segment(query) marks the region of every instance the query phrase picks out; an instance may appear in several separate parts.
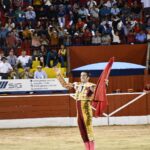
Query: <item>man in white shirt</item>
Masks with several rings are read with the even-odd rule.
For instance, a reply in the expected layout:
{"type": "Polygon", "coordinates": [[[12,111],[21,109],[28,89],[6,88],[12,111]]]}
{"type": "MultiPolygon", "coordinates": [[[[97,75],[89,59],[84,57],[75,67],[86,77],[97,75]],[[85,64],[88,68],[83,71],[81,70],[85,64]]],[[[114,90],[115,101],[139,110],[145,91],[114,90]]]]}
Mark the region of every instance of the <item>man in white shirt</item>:
{"type": "Polygon", "coordinates": [[[0,64],[0,73],[1,79],[8,79],[8,77],[9,73],[13,70],[12,66],[7,62],[7,58],[3,56],[1,59],[0,64]]]}
{"type": "Polygon", "coordinates": [[[23,68],[28,67],[32,66],[31,65],[31,57],[28,55],[26,55],[26,51],[22,51],[21,55],[19,56],[17,60],[17,64],[20,62],[23,68]]]}

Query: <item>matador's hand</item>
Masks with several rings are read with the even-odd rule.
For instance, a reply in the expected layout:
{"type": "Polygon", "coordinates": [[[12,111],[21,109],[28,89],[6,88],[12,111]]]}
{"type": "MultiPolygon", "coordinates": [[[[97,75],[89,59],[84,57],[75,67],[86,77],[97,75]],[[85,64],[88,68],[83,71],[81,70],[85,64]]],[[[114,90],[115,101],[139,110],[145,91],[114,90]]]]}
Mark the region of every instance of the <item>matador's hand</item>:
{"type": "Polygon", "coordinates": [[[108,78],[107,80],[106,78],[105,81],[106,86],[108,86],[109,82],[108,78]]]}

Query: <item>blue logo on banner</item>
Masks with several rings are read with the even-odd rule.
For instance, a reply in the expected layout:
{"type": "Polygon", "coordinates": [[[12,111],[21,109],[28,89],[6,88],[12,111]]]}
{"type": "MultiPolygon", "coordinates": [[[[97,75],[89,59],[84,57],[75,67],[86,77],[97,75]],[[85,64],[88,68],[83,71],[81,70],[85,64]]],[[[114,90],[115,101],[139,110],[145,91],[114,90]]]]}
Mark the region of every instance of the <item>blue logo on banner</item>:
{"type": "Polygon", "coordinates": [[[6,87],[8,83],[8,81],[1,81],[0,84],[0,89],[2,89],[6,88],[6,87]]]}

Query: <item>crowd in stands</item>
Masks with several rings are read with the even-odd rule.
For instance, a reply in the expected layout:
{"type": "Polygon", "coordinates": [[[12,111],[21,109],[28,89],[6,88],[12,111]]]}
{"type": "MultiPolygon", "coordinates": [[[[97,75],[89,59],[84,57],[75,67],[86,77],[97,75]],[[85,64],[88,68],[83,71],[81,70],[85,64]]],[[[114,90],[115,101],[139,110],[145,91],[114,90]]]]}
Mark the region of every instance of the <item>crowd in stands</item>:
{"type": "MultiPolygon", "coordinates": [[[[76,45],[101,45],[145,43],[150,40],[150,15],[144,16],[141,0],[0,0],[0,44],[1,52],[0,57],[2,58],[0,64],[0,73],[5,73],[7,74],[13,70],[17,72],[18,67],[21,66],[24,70],[24,75],[32,67],[33,61],[39,61],[41,66],[50,68],[60,63],[62,67],[66,67],[66,62],[67,46],[76,45]],[[7,69],[1,68],[5,62],[6,58],[11,67],[7,65],[7,69]]],[[[29,79],[34,76],[29,75],[29,79]]]]}

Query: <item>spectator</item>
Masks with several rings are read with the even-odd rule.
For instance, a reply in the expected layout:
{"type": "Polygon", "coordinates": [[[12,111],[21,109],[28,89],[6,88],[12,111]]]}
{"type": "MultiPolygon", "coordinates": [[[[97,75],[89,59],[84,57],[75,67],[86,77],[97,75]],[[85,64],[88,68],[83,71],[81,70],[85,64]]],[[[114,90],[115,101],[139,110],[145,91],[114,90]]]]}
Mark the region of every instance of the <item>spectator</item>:
{"type": "Polygon", "coordinates": [[[6,11],[10,9],[12,5],[12,0],[1,0],[2,5],[4,10],[6,11]]]}
{"type": "Polygon", "coordinates": [[[65,62],[67,59],[67,51],[65,47],[63,46],[65,45],[61,45],[60,49],[58,51],[58,59],[61,64],[61,67],[65,67],[65,62]]]}
{"type": "Polygon", "coordinates": [[[11,72],[9,78],[12,79],[21,79],[21,73],[20,73],[18,68],[16,67],[18,66],[14,67],[13,71],[11,72]]]}
{"type": "Polygon", "coordinates": [[[127,43],[130,44],[134,44],[135,42],[135,34],[132,30],[130,31],[129,32],[127,36],[127,43]]]}
{"type": "Polygon", "coordinates": [[[46,75],[45,71],[42,70],[42,66],[37,66],[37,71],[35,71],[34,75],[34,79],[46,79],[47,77],[47,73],[46,75]]]}
{"type": "Polygon", "coordinates": [[[10,63],[10,65],[14,68],[15,68],[17,63],[17,58],[15,54],[14,56],[14,49],[12,47],[9,52],[9,55],[7,57],[8,63],[10,63]]]}
{"type": "Polygon", "coordinates": [[[114,32],[114,30],[112,30],[112,37],[113,35],[112,43],[115,44],[120,44],[121,42],[119,35],[119,32],[117,31],[114,32]]]}
{"type": "Polygon", "coordinates": [[[0,30],[0,47],[3,48],[5,47],[6,43],[6,37],[8,33],[8,29],[6,29],[3,25],[0,30]]]}
{"type": "Polygon", "coordinates": [[[15,32],[10,31],[12,32],[8,32],[6,39],[6,45],[8,49],[11,48],[15,49],[15,51],[17,47],[19,43],[19,42],[16,37],[14,33],[15,32]]]}
{"type": "Polygon", "coordinates": [[[115,3],[111,9],[111,14],[115,16],[119,14],[120,13],[120,9],[118,8],[116,4],[115,3]]]}
{"type": "Polygon", "coordinates": [[[23,73],[22,71],[20,75],[21,79],[32,79],[33,78],[33,74],[30,70],[30,67],[25,67],[23,73]]]}
{"type": "Polygon", "coordinates": [[[17,23],[22,22],[26,21],[25,20],[25,13],[20,6],[19,8],[17,7],[18,8],[15,12],[15,19],[17,23]]]}
{"type": "Polygon", "coordinates": [[[33,7],[32,6],[28,6],[27,9],[26,13],[25,11],[26,19],[27,21],[32,23],[33,25],[35,23],[36,15],[36,14],[33,7]]]}
{"type": "Polygon", "coordinates": [[[53,49],[54,50],[50,50],[47,54],[46,65],[46,67],[52,67],[57,65],[58,63],[58,56],[57,51],[53,49]],[[53,64],[51,64],[51,61],[53,61],[53,64]]]}
{"type": "Polygon", "coordinates": [[[13,72],[13,69],[11,65],[7,62],[7,58],[3,56],[1,59],[0,66],[0,73],[1,79],[8,79],[9,74],[12,70],[13,72]]]}
{"type": "Polygon", "coordinates": [[[93,33],[92,40],[92,45],[100,45],[101,43],[101,37],[99,31],[95,31],[97,32],[94,34],[93,33]]]}
{"type": "Polygon", "coordinates": [[[135,39],[136,39],[136,43],[140,43],[138,44],[142,43],[145,43],[146,41],[146,35],[142,29],[140,32],[136,34],[135,39]]]}
{"type": "Polygon", "coordinates": [[[82,5],[78,11],[78,13],[79,17],[83,20],[88,21],[88,16],[90,16],[89,11],[89,10],[82,5]]]}
{"type": "Polygon", "coordinates": [[[147,32],[147,41],[150,42],[150,28],[147,32]]]}
{"type": "Polygon", "coordinates": [[[22,63],[20,64],[24,67],[23,68],[27,67],[31,67],[31,61],[32,63],[31,56],[27,55],[26,56],[26,51],[23,50],[21,53],[21,54],[17,59],[17,64],[20,63],[22,63]]]}
{"type": "Polygon", "coordinates": [[[97,5],[97,2],[93,0],[88,0],[87,5],[89,9],[89,11],[92,7],[97,5]]]}
{"type": "Polygon", "coordinates": [[[13,20],[10,18],[7,19],[9,20],[5,23],[5,27],[8,31],[12,31],[15,27],[15,23],[11,21],[13,20]]]}
{"type": "Polygon", "coordinates": [[[39,51],[41,44],[41,39],[39,35],[38,36],[37,32],[33,32],[35,33],[31,34],[31,42],[32,54],[34,50],[35,52],[35,50],[39,52],[39,51]]]}

